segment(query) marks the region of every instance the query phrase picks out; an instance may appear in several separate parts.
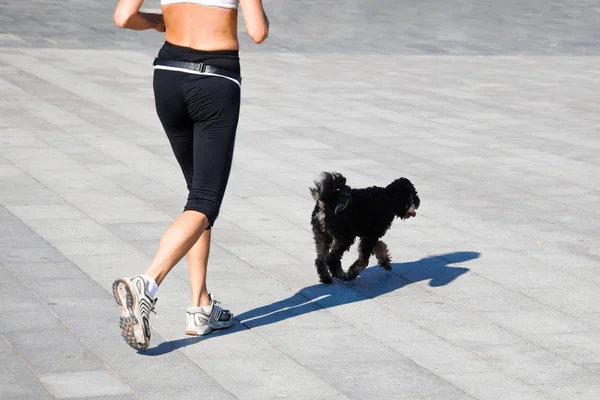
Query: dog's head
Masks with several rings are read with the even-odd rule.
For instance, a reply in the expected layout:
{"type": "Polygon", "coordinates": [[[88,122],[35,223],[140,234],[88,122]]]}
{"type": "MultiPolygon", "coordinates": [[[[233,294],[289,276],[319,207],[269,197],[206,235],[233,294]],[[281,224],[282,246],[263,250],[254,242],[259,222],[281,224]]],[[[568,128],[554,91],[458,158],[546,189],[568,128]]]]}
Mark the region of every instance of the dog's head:
{"type": "Polygon", "coordinates": [[[387,186],[386,189],[387,194],[393,204],[394,212],[398,218],[405,219],[416,216],[416,211],[420,205],[420,199],[414,186],[407,178],[398,178],[387,186]]]}

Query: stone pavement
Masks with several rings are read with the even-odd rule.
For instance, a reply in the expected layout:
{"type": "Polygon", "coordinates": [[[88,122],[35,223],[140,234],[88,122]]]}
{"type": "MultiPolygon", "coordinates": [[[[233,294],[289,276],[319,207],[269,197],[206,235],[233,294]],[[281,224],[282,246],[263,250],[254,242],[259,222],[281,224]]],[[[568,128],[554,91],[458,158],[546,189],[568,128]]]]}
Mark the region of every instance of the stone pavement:
{"type": "MultiPolygon", "coordinates": [[[[151,61],[162,39],[157,33],[120,31],[111,25],[112,2],[32,0],[23,2],[0,2],[0,332],[0,398],[193,399],[520,399],[587,400],[600,398],[600,115],[597,110],[600,87],[599,14],[592,2],[484,2],[396,1],[265,1],[274,29],[264,47],[242,43],[244,81],[242,114],[232,176],[220,219],[214,229],[208,288],[238,316],[233,329],[198,339],[183,335],[188,289],[185,261],[176,267],[160,289],[150,351],[138,354],[122,341],[110,285],[115,278],[144,271],[162,233],[183,206],[186,188],[153,108],[151,61]],[[413,180],[423,201],[417,219],[396,222],[387,237],[395,263],[391,273],[372,266],[351,284],[318,285],[309,219],[313,204],[307,188],[323,169],[341,171],[352,186],[384,185],[400,175],[413,180]]],[[[355,254],[355,248],[344,259],[347,266],[355,254]]]]}

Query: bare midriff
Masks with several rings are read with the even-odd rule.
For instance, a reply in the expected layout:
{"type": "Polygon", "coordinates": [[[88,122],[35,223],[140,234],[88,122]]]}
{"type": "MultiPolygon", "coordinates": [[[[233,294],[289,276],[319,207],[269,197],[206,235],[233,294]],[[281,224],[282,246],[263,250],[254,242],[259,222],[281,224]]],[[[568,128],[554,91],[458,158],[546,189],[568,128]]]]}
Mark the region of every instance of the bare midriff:
{"type": "Polygon", "coordinates": [[[227,50],[239,50],[239,43],[237,37],[238,9],[231,9],[187,3],[177,3],[162,6],[162,10],[166,28],[165,40],[172,44],[204,51],[227,50]]]}

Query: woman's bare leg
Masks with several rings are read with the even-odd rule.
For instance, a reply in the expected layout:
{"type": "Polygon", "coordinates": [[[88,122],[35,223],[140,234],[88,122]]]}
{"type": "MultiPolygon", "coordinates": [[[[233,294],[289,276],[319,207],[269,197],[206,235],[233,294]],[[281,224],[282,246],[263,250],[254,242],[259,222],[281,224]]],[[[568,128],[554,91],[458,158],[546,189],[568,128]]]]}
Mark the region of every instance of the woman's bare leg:
{"type": "Polygon", "coordinates": [[[196,243],[187,254],[187,258],[190,281],[191,295],[191,307],[208,306],[212,303],[211,302],[207,289],[206,284],[207,266],[210,252],[211,230],[205,230],[196,243]]]}
{"type": "Polygon", "coordinates": [[[202,213],[195,211],[184,211],[173,223],[166,231],[161,238],[157,252],[151,264],[147,269],[146,274],[155,280],[156,284],[160,285],[166,276],[177,263],[192,249],[208,226],[209,224],[207,217],[202,213]]]}

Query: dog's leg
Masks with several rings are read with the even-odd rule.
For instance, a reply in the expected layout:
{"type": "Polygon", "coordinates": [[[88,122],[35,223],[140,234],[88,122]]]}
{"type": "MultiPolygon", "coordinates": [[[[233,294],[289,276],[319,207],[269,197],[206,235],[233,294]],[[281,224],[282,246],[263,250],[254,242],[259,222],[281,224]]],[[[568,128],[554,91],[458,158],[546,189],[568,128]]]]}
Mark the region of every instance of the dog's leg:
{"type": "Polygon", "coordinates": [[[384,242],[380,240],[374,248],[373,253],[376,257],[380,266],[389,271],[392,269],[391,262],[391,258],[390,253],[388,247],[384,242]]]}
{"type": "Polygon", "coordinates": [[[341,259],[343,255],[352,245],[354,241],[352,238],[343,237],[345,238],[335,238],[332,245],[331,250],[326,258],[326,262],[332,275],[337,278],[343,280],[347,280],[347,276],[342,267],[341,263],[341,259]]]}
{"type": "Polygon", "coordinates": [[[327,284],[331,283],[332,281],[331,275],[327,267],[326,258],[329,252],[332,243],[332,239],[330,235],[322,231],[318,225],[313,225],[313,234],[315,242],[317,257],[315,261],[315,267],[316,267],[320,282],[327,284]]]}
{"type": "Polygon", "coordinates": [[[358,258],[351,266],[348,271],[348,280],[352,280],[356,278],[368,265],[369,258],[378,242],[378,238],[366,237],[362,237],[360,241],[359,248],[359,254],[358,258]]]}

